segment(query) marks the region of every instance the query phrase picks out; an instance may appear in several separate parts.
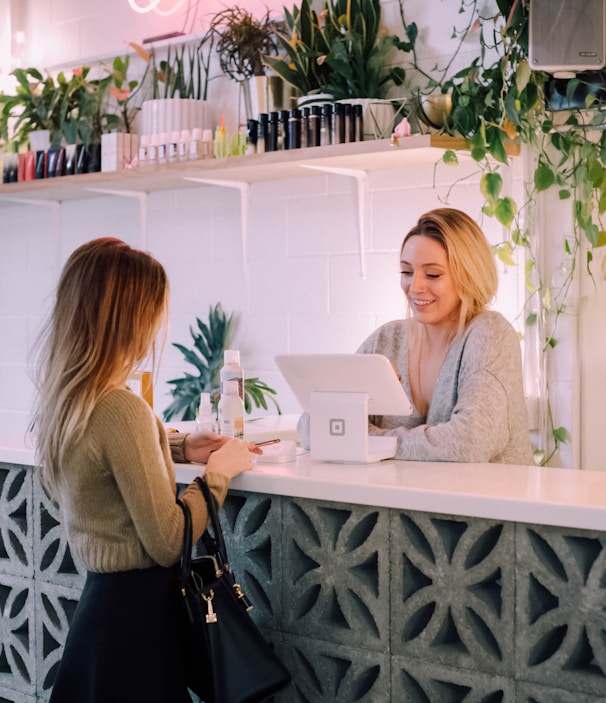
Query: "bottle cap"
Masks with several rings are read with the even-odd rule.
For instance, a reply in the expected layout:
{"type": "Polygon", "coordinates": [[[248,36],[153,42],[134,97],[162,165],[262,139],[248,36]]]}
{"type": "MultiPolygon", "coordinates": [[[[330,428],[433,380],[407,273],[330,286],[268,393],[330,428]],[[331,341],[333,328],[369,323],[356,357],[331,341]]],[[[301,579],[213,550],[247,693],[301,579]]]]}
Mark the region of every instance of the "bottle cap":
{"type": "MultiPolygon", "coordinates": [[[[201,128],[194,128],[192,131],[192,139],[197,141],[201,141],[202,139],[202,132],[201,128]]],[[[211,133],[211,139],[208,141],[212,140],[212,131],[211,133]]]]}
{"type": "Polygon", "coordinates": [[[239,350],[234,350],[228,349],[230,350],[224,350],[224,364],[227,365],[227,364],[238,365],[240,364],[240,354],[239,350]]]}
{"type": "Polygon", "coordinates": [[[176,144],[179,142],[180,137],[180,133],[177,131],[173,131],[170,139],[171,143],[176,144]]]}
{"type": "Polygon", "coordinates": [[[204,129],[202,135],[202,141],[207,142],[212,142],[213,140],[213,133],[211,129],[204,129]]]}
{"type": "Polygon", "coordinates": [[[150,142],[150,138],[149,135],[141,135],[139,140],[141,146],[149,146],[150,142]]]}
{"type": "Polygon", "coordinates": [[[180,135],[177,140],[183,142],[189,142],[191,139],[191,135],[189,130],[187,129],[183,129],[185,130],[181,130],[180,135]]]}
{"type": "Polygon", "coordinates": [[[234,395],[239,396],[239,385],[237,380],[229,380],[224,382],[223,381],[223,386],[222,390],[224,395],[234,395]]]}

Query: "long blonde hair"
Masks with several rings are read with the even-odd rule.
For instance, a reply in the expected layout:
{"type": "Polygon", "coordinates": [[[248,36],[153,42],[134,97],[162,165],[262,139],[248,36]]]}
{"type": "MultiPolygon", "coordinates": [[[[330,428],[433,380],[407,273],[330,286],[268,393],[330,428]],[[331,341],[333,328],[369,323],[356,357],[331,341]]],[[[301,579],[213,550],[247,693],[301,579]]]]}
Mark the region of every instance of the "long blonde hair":
{"type": "Polygon", "coordinates": [[[412,236],[426,236],[438,242],[445,250],[461,304],[459,313],[458,332],[462,332],[475,316],[484,311],[486,307],[495,297],[498,285],[498,277],[492,250],[482,230],[472,218],[462,211],[452,208],[437,208],[422,215],[415,226],[405,236],[400,250],[401,254],[405,244],[412,236]]]}
{"type": "Polygon", "coordinates": [[[167,319],[168,299],[168,280],[162,265],[145,252],[133,249],[120,239],[100,238],[88,242],[74,251],[64,266],[57,288],[54,308],[40,336],[35,376],[37,391],[32,427],[36,435],[37,457],[46,486],[53,491],[63,459],[70,446],[82,439],[95,404],[109,391],[124,384],[134,368],[146,359],[153,347],[158,332],[167,319]]]}

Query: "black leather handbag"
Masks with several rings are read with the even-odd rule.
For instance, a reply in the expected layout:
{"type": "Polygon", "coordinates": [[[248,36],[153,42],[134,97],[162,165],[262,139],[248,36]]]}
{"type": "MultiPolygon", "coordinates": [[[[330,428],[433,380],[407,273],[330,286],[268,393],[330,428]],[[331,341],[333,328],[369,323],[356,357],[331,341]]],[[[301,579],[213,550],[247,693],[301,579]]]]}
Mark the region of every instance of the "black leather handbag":
{"type": "Polygon", "coordinates": [[[185,525],[182,560],[176,567],[185,618],[186,642],[186,666],[189,688],[207,703],[258,703],[287,686],[291,680],[291,675],[248,614],[252,607],[230,569],[215,500],[204,479],[196,478],[207,503],[212,533],[207,529],[201,541],[206,553],[192,558],[192,527],[190,510],[184,502],[177,499],[184,512],[185,525]]]}

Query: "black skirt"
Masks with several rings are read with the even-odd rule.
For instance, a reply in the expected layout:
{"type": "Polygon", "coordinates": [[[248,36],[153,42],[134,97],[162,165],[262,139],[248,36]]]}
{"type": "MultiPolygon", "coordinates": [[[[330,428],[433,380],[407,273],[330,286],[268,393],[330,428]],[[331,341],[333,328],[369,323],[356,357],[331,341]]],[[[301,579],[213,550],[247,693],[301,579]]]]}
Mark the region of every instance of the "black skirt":
{"type": "Polygon", "coordinates": [[[72,621],[49,703],[132,703],[138,701],[149,703],[191,703],[185,680],[182,624],[179,599],[173,570],[161,567],[113,573],[88,573],[83,591],[72,621]]]}

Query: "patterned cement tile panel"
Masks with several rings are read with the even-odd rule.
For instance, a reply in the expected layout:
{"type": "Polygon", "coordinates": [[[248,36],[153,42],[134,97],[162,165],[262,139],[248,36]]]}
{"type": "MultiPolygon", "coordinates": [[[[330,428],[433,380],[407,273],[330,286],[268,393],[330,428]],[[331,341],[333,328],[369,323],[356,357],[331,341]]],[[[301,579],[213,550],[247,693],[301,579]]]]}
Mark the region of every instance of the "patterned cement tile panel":
{"type": "Polygon", "coordinates": [[[392,634],[392,654],[412,657],[452,667],[480,671],[505,676],[513,676],[514,610],[514,524],[480,519],[453,517],[423,513],[393,511],[391,515],[391,555],[392,573],[391,592],[392,634]]]}
{"type": "Polygon", "coordinates": [[[577,692],[569,692],[549,686],[545,686],[523,682],[519,682],[516,688],[516,703],[606,703],[606,691],[601,695],[582,694],[577,692]]]}
{"type": "Polygon", "coordinates": [[[231,569],[254,607],[251,614],[257,624],[266,627],[277,627],[281,620],[280,596],[282,580],[282,566],[281,533],[282,527],[281,498],[259,494],[248,494],[232,491],[227,498],[220,515],[231,569]]]}
{"type": "Polygon", "coordinates": [[[0,703],[40,703],[41,699],[23,694],[0,686],[0,703]]]}
{"type": "Polygon", "coordinates": [[[32,473],[31,469],[11,464],[0,464],[0,573],[32,577],[34,568],[33,561],[32,500],[32,473]]]}
{"type": "Polygon", "coordinates": [[[388,510],[338,503],[297,499],[284,499],[282,528],[284,569],[283,584],[283,609],[282,628],[285,633],[304,635],[308,637],[370,650],[387,652],[389,647],[389,552],[388,548],[389,530],[388,510]]]}
{"type": "Polygon", "coordinates": [[[79,600],[81,592],[81,588],[70,588],[38,581],[35,586],[36,591],[35,596],[36,619],[35,626],[35,639],[37,670],[37,689],[39,694],[50,695],[71,621],[79,600]]]}
{"type": "Polygon", "coordinates": [[[393,657],[392,662],[392,679],[391,702],[403,703],[516,703],[514,683],[511,679],[463,669],[452,668],[407,657],[393,657]]]}
{"type": "Polygon", "coordinates": [[[0,691],[13,691],[29,696],[35,695],[36,683],[35,619],[35,604],[33,583],[31,579],[2,573],[0,577],[0,691]]]}
{"type": "Polygon", "coordinates": [[[606,697],[606,533],[562,528],[519,524],[516,528],[516,570],[517,592],[516,622],[517,672],[520,679],[537,682],[580,693],[606,697]]]}
{"type": "Polygon", "coordinates": [[[285,662],[291,672],[297,672],[292,685],[285,693],[276,697],[278,703],[382,703],[398,700],[391,697],[390,690],[390,665],[388,655],[370,650],[353,647],[292,635],[286,635],[284,640],[285,662]]]}
{"type": "Polygon", "coordinates": [[[50,499],[39,480],[34,480],[33,487],[34,521],[33,519],[35,569],[36,579],[72,588],[82,588],[85,580],[85,571],[83,567],[76,565],[71,554],[66,537],[65,529],[61,522],[60,512],[57,504],[50,499]]]}

